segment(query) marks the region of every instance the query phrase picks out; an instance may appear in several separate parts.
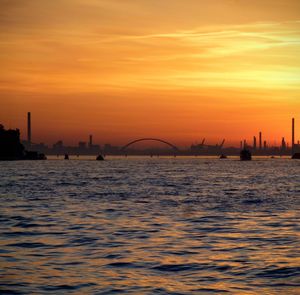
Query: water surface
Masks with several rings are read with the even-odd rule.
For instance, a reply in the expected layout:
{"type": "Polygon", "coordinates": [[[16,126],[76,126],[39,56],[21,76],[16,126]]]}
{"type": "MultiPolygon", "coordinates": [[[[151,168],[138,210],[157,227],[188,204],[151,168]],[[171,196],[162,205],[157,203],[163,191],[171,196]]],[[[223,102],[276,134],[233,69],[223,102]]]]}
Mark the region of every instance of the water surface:
{"type": "Polygon", "coordinates": [[[24,161],[0,163],[0,293],[19,294],[227,294],[300,294],[299,224],[300,194],[300,162],[284,159],[262,159],[249,162],[226,160],[191,158],[112,158],[107,161],[101,162],[87,160],[73,161],[24,161]]]}

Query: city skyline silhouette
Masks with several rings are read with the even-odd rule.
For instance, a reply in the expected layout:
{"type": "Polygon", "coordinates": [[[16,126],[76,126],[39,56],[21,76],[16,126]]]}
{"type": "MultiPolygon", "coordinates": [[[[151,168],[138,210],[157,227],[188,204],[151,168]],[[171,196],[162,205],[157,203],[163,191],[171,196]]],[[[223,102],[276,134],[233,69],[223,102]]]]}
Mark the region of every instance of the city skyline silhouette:
{"type": "MultiPolygon", "coordinates": [[[[300,141],[296,139],[295,118],[292,118],[291,131],[291,143],[282,137],[280,144],[274,145],[267,141],[260,130],[258,137],[254,135],[251,142],[246,139],[241,140],[239,147],[233,146],[224,147],[225,139],[219,144],[209,144],[204,137],[201,143],[192,144],[188,147],[180,147],[166,140],[153,137],[145,137],[132,140],[120,146],[107,143],[98,144],[93,141],[93,135],[89,134],[88,142],[84,141],[79,141],[77,146],[71,146],[65,145],[63,140],[59,140],[51,145],[47,145],[43,142],[37,143],[32,139],[32,119],[31,112],[27,112],[27,138],[21,141],[20,132],[18,128],[9,130],[4,134],[14,133],[18,135],[19,140],[28,151],[37,151],[43,154],[54,154],[58,155],[63,154],[68,158],[68,154],[83,155],[94,154],[125,155],[144,155],[148,154],[153,155],[184,155],[188,156],[207,155],[217,155],[226,158],[226,155],[235,155],[243,150],[247,152],[251,151],[256,155],[280,155],[280,156],[297,154],[298,158],[300,151],[300,141]],[[149,145],[149,142],[157,144],[155,145],[149,145]],[[162,143],[165,147],[161,147],[162,143]],[[168,145],[168,149],[164,148],[168,145]],[[141,147],[140,143],[144,144],[141,147]]],[[[5,125],[0,125],[3,131],[5,125]]]]}

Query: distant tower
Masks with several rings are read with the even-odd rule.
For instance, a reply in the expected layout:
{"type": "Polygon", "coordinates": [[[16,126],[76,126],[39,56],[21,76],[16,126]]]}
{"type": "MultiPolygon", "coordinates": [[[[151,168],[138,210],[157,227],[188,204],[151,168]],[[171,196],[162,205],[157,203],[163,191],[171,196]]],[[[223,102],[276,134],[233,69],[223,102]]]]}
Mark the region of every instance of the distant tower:
{"type": "Polygon", "coordinates": [[[31,145],[31,114],[29,111],[27,114],[27,139],[28,145],[31,145]]]}
{"type": "Polygon", "coordinates": [[[265,139],[264,144],[264,149],[267,149],[267,141],[265,139]]]}
{"type": "Polygon", "coordinates": [[[253,138],[253,149],[256,150],[257,146],[257,142],[256,137],[255,135],[253,138]]]}
{"type": "Polygon", "coordinates": [[[243,141],[240,141],[240,148],[242,151],[243,147],[243,141]]]}
{"type": "Polygon", "coordinates": [[[93,137],[91,134],[89,137],[89,147],[92,147],[93,143],[93,137]]]}
{"type": "Polygon", "coordinates": [[[248,148],[247,147],[247,143],[245,139],[243,143],[244,149],[248,148]]]}
{"type": "Polygon", "coordinates": [[[295,137],[295,120],[296,119],[292,118],[292,154],[294,154],[295,137]]]}
{"type": "Polygon", "coordinates": [[[259,148],[261,151],[262,147],[262,132],[259,132],[259,148]]]}
{"type": "Polygon", "coordinates": [[[286,144],[284,136],[282,139],[281,148],[283,150],[287,149],[286,148],[286,144]]]}

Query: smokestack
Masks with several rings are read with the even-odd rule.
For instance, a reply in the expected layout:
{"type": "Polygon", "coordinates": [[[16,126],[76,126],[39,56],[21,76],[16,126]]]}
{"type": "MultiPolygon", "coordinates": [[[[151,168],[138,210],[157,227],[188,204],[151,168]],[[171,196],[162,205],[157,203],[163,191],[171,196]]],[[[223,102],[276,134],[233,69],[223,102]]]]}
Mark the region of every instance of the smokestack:
{"type": "Polygon", "coordinates": [[[261,151],[262,147],[262,132],[259,132],[259,148],[261,151]]]}
{"type": "Polygon", "coordinates": [[[89,137],[89,146],[91,147],[93,143],[93,139],[91,134],[89,137]]]}
{"type": "Polygon", "coordinates": [[[255,150],[257,147],[256,135],[255,137],[254,135],[253,140],[253,149],[255,150]]]}
{"type": "Polygon", "coordinates": [[[31,114],[29,111],[27,114],[27,140],[29,145],[31,145],[31,114]]]}
{"type": "Polygon", "coordinates": [[[292,155],[294,152],[295,138],[295,120],[296,119],[292,118],[292,155]]]}
{"type": "Polygon", "coordinates": [[[283,151],[286,147],[285,138],[284,137],[282,139],[281,148],[283,151]]]}

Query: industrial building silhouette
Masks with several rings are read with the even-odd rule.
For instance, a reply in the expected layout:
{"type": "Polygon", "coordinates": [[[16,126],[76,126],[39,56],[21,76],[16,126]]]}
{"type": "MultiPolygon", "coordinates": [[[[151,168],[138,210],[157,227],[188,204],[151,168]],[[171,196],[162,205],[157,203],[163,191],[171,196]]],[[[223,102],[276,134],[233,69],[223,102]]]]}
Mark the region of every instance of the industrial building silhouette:
{"type": "MultiPolygon", "coordinates": [[[[34,143],[32,139],[32,120],[31,113],[27,112],[27,139],[20,142],[20,130],[9,130],[4,132],[4,127],[2,126],[2,134],[6,134],[1,141],[1,148],[4,152],[7,142],[15,141],[20,143],[15,145],[15,155],[26,155],[35,150],[41,153],[52,155],[97,155],[101,154],[112,155],[153,155],[157,154],[164,155],[192,155],[196,156],[205,155],[239,155],[241,150],[245,149],[250,151],[254,155],[291,155],[295,158],[299,157],[300,149],[300,143],[295,141],[295,118],[292,119],[292,128],[291,145],[289,146],[284,137],[282,137],[280,146],[269,146],[266,140],[263,140],[263,135],[261,131],[258,134],[258,143],[256,136],[253,136],[253,142],[249,145],[246,139],[242,140],[239,148],[235,147],[224,147],[225,138],[220,144],[213,145],[205,144],[205,139],[199,144],[192,144],[189,149],[180,149],[172,143],[163,139],[155,138],[142,138],[133,140],[120,147],[112,145],[108,143],[101,146],[93,143],[93,134],[88,135],[88,143],[84,141],[80,141],[77,146],[65,146],[63,140],[59,140],[50,147],[42,143],[34,143]],[[134,144],[145,140],[152,141],[157,141],[166,144],[166,148],[148,148],[140,149],[134,148],[134,144]],[[7,139],[8,134],[14,138],[14,140],[7,139]]],[[[6,151],[3,155],[9,154],[6,151]]],[[[34,158],[34,152],[31,156],[34,158]]]]}

